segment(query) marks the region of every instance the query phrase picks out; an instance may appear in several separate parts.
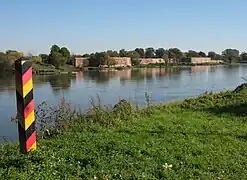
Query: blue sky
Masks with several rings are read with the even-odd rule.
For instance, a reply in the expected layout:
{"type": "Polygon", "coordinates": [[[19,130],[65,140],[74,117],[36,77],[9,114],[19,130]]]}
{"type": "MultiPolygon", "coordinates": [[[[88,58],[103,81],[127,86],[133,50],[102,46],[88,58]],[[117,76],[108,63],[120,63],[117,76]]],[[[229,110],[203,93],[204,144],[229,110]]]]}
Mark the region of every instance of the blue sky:
{"type": "Polygon", "coordinates": [[[28,53],[30,52],[34,54],[43,53],[48,53],[51,45],[56,44],[67,47],[74,53],[86,53],[111,49],[116,50],[123,48],[127,50],[137,47],[165,47],[163,48],[177,47],[186,52],[188,49],[208,51],[212,50],[220,53],[226,48],[236,48],[242,51],[247,51],[247,33],[246,15],[247,0],[241,0],[236,1],[230,0],[155,0],[151,1],[145,0],[58,0],[2,0],[0,8],[0,51],[4,51],[8,49],[16,49],[28,53]]]}

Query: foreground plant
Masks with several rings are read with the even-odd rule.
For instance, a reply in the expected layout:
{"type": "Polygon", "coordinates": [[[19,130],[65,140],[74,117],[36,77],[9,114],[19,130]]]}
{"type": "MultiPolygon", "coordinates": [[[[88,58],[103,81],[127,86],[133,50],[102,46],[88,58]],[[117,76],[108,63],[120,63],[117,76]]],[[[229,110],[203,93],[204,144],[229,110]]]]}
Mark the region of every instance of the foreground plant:
{"type": "Polygon", "coordinates": [[[6,143],[0,146],[0,179],[52,179],[157,179],[174,179],[178,180],[191,179],[245,179],[247,172],[247,153],[245,149],[247,145],[247,138],[246,133],[247,127],[246,108],[247,86],[245,84],[232,91],[228,91],[215,94],[203,94],[202,96],[176,103],[152,105],[148,109],[134,110],[132,111],[129,105],[125,100],[121,100],[117,106],[110,108],[107,116],[98,109],[87,114],[74,121],[67,131],[64,131],[53,138],[38,140],[38,150],[25,156],[19,153],[17,144],[10,144],[6,143]],[[104,125],[104,117],[112,122],[118,122],[126,117],[132,117],[125,121],[118,123],[104,125]],[[123,117],[119,114],[129,114],[123,117]],[[101,123],[96,123],[98,119],[101,123]]]}

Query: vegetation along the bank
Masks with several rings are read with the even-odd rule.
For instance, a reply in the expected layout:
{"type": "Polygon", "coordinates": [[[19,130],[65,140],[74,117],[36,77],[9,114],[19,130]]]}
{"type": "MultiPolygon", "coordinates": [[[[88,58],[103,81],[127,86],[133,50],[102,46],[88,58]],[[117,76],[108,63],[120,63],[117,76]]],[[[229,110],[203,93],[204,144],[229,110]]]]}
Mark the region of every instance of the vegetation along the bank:
{"type": "MultiPolygon", "coordinates": [[[[227,63],[237,62],[242,61],[247,61],[247,53],[244,52],[240,54],[240,52],[236,49],[225,49],[221,54],[211,51],[207,53],[207,54],[201,51],[199,52],[192,50],[187,51],[189,52],[183,52],[177,48],[171,48],[167,49],[161,48],[155,49],[151,47],[145,49],[141,48],[137,48],[133,50],[127,51],[124,48],[119,51],[108,50],[106,51],[80,55],[83,57],[85,57],[83,65],[85,67],[98,67],[102,65],[110,66],[116,64],[115,60],[111,57],[131,57],[132,66],[139,67],[150,67],[163,66],[158,64],[144,65],[140,65],[140,58],[160,58],[164,59],[165,65],[174,65],[171,63],[171,59],[176,61],[183,58],[198,57],[209,57],[213,60],[222,60],[227,63]]],[[[53,45],[50,49],[50,54],[42,54],[35,56],[30,53],[28,56],[32,59],[33,63],[33,67],[34,73],[51,73],[64,71],[69,72],[79,70],[72,66],[72,60],[76,55],[71,53],[66,47],[61,47],[61,48],[57,45],[53,45]]],[[[13,64],[16,59],[23,57],[24,53],[13,50],[9,50],[5,52],[0,52],[0,73],[8,71],[12,71],[14,68],[13,64]]]]}
{"type": "Polygon", "coordinates": [[[86,113],[82,114],[73,110],[64,100],[59,106],[51,108],[44,103],[39,106],[36,112],[36,117],[39,122],[38,150],[25,155],[19,153],[18,144],[6,142],[0,146],[0,179],[177,179],[245,179],[247,172],[247,154],[246,150],[247,144],[247,103],[246,99],[247,93],[247,84],[243,84],[233,91],[226,91],[215,94],[206,93],[196,98],[187,99],[183,101],[156,105],[150,105],[150,97],[146,94],[147,107],[142,109],[132,106],[127,100],[121,100],[114,107],[106,107],[91,101],[93,108],[86,113]]]}

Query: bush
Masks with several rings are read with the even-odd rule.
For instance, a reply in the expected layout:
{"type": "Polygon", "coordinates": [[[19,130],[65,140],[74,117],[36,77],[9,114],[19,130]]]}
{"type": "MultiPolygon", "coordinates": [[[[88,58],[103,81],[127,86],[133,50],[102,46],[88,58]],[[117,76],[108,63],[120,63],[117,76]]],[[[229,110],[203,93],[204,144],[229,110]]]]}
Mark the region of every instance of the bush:
{"type": "Polygon", "coordinates": [[[32,62],[35,63],[42,63],[42,58],[39,56],[35,56],[33,57],[32,58],[32,62]]]}

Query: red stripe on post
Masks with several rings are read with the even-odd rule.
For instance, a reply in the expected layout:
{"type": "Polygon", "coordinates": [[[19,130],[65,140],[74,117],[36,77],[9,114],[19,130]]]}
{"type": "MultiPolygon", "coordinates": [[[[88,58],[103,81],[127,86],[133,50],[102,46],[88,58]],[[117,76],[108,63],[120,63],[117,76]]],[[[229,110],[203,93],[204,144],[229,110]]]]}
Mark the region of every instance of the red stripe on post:
{"type": "Polygon", "coordinates": [[[25,107],[24,112],[24,118],[26,118],[34,109],[34,100],[31,100],[29,104],[25,107]]]}
{"type": "Polygon", "coordinates": [[[23,87],[32,77],[32,67],[30,67],[25,73],[22,77],[22,79],[23,87]]]}
{"type": "Polygon", "coordinates": [[[32,146],[36,141],[36,131],[33,132],[33,133],[26,142],[26,150],[29,151],[32,146]]]}

